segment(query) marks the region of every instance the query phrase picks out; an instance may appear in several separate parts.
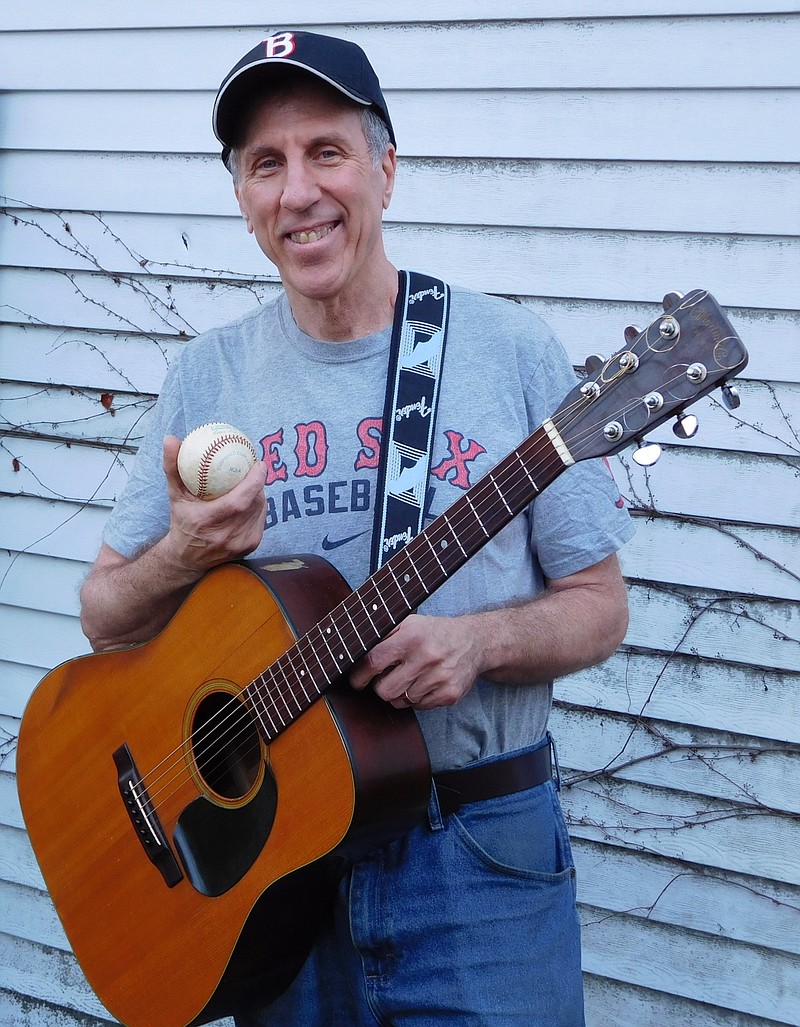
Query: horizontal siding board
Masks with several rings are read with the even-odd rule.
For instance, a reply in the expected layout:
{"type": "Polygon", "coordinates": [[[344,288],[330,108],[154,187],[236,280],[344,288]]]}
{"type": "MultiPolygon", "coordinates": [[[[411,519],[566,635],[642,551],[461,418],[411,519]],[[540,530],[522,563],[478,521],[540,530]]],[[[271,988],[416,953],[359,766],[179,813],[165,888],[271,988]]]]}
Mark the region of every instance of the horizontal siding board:
{"type": "Polygon", "coordinates": [[[16,438],[5,443],[7,449],[12,452],[19,465],[19,471],[15,471],[11,460],[0,461],[0,491],[12,495],[33,495],[76,503],[87,501],[112,506],[127,481],[131,459],[130,455],[105,449],[46,442],[27,438],[16,438]]]}
{"type": "Polygon", "coordinates": [[[702,1002],[713,996],[715,1003],[736,1012],[774,1020],[781,1024],[794,1025],[800,1004],[800,970],[797,958],[718,939],[710,940],[703,936],[647,921],[621,917],[604,919],[593,927],[583,927],[583,965],[587,972],[634,984],[639,984],[702,1002]]]}
{"type": "Polygon", "coordinates": [[[760,602],[750,598],[737,598],[706,591],[632,582],[628,588],[630,621],[625,640],[628,646],[672,652],[777,669],[800,671],[800,606],[795,602],[760,602]]]}
{"type": "Polygon", "coordinates": [[[31,994],[60,1006],[99,1016],[108,1015],[94,995],[70,952],[54,911],[45,895],[12,886],[0,885],[4,889],[11,888],[6,897],[13,908],[25,912],[30,919],[24,924],[12,924],[17,930],[21,944],[0,934],[0,966],[4,966],[2,985],[7,988],[13,986],[23,994],[31,994]],[[35,954],[37,945],[44,945],[48,948],[26,968],[23,956],[35,954]],[[46,941],[48,935],[56,936],[54,941],[46,941]],[[45,969],[49,966],[49,979],[45,969]],[[36,936],[44,934],[44,939],[36,936]]]}
{"type": "MultiPolygon", "coordinates": [[[[669,160],[754,163],[797,162],[800,157],[800,138],[781,127],[796,122],[800,109],[800,96],[792,89],[726,90],[563,90],[399,91],[386,95],[402,156],[593,160],[664,160],[665,138],[670,140],[669,160]],[[704,132],[686,129],[702,123],[704,132]]],[[[2,99],[4,117],[0,129],[0,146],[8,149],[114,151],[153,153],[218,154],[219,147],[210,128],[213,92],[151,93],[141,91],[115,94],[98,92],[53,93],[7,92],[2,99]]]]}
{"type": "Polygon", "coordinates": [[[66,951],[70,949],[61,921],[46,892],[37,887],[30,888],[7,881],[0,881],[0,892],[9,910],[9,919],[4,926],[8,933],[28,941],[66,951]]]}
{"type": "MultiPolygon", "coordinates": [[[[644,468],[635,463],[631,450],[623,451],[614,470],[616,481],[627,501],[633,508],[714,519],[800,528],[800,460],[796,465],[779,457],[706,451],[693,447],[668,447],[654,467],[644,468]],[[624,476],[617,471],[620,464],[624,470],[624,476]],[[764,496],[770,496],[769,504],[764,504],[764,496]]],[[[795,568],[800,573],[800,560],[795,568]]]]}
{"type": "Polygon", "coordinates": [[[0,661],[0,710],[11,717],[20,718],[29,697],[38,682],[45,671],[45,667],[33,666],[31,662],[40,657],[38,653],[25,653],[25,663],[10,663],[6,661],[0,661]]]}
{"type": "Polygon", "coordinates": [[[82,632],[78,621],[75,617],[36,611],[28,611],[14,606],[1,606],[2,624],[0,628],[0,660],[19,663],[24,663],[28,654],[35,653],[36,662],[51,667],[73,657],[89,652],[89,644],[82,632]]]}
{"type": "Polygon", "coordinates": [[[37,998],[33,998],[0,988],[0,1021],[7,1027],[103,1027],[114,1022],[65,1009],[37,998]]]}
{"type": "Polygon", "coordinates": [[[571,834],[575,837],[608,843],[704,867],[715,868],[779,881],[796,886],[800,883],[800,867],[794,857],[800,826],[797,819],[755,811],[716,799],[607,779],[601,782],[589,782],[563,790],[562,798],[571,834]]]}
{"type": "Polygon", "coordinates": [[[45,891],[45,885],[35,856],[26,832],[17,828],[0,825],[0,879],[10,883],[41,891],[45,891]]]}
{"type": "Polygon", "coordinates": [[[183,346],[183,341],[172,338],[158,338],[142,334],[100,333],[79,329],[48,328],[44,326],[6,324],[0,332],[0,359],[6,379],[11,381],[58,385],[123,393],[157,394],[171,361],[183,346]]]}
{"type": "MultiPolygon", "coordinates": [[[[721,164],[656,161],[525,160],[429,159],[401,156],[390,216],[398,223],[485,225],[752,234],[792,234],[800,225],[800,190],[796,185],[796,168],[778,164],[721,164]],[[476,203],[476,197],[492,196],[492,203],[476,203]]],[[[10,206],[26,205],[63,210],[128,211],[168,214],[239,215],[230,180],[216,155],[53,152],[33,155],[26,150],[4,153],[3,187],[10,206]]]]}
{"type": "Polygon", "coordinates": [[[643,719],[631,714],[617,714],[577,708],[557,703],[552,719],[552,730],[560,742],[559,749],[564,787],[568,789],[585,781],[613,778],[650,786],[721,799],[747,807],[800,815],[800,798],[786,787],[786,781],[795,779],[800,771],[800,749],[785,742],[653,720],[648,715],[643,719]]]}
{"type": "MultiPolygon", "coordinates": [[[[6,269],[0,277],[0,307],[8,319],[22,325],[43,325],[111,332],[139,332],[146,336],[170,333],[176,341],[185,336],[194,335],[208,327],[234,320],[257,305],[265,297],[274,296],[278,290],[277,282],[271,286],[263,283],[174,280],[147,274],[119,277],[97,272],[62,273],[56,270],[6,269]]],[[[154,347],[161,345],[161,338],[155,338],[154,347]]],[[[68,331],[64,337],[67,341],[72,335],[68,331]]],[[[164,373],[159,364],[158,373],[164,373]]]]}
{"type": "Polygon", "coordinates": [[[624,575],[633,579],[644,579],[713,589],[739,594],[773,597],[792,600],[800,600],[800,571],[797,566],[798,540],[797,532],[758,526],[699,523],[692,523],[667,517],[637,518],[637,532],[619,553],[624,575]]]}
{"type": "MultiPolygon", "coordinates": [[[[386,90],[402,89],[547,88],[640,88],[767,87],[800,85],[795,55],[800,46],[800,18],[755,14],[745,17],[717,17],[698,32],[696,18],[574,20],[468,23],[451,24],[445,33],[423,24],[341,27],[340,33],[365,48],[386,90]],[[669,60],[653,60],[656,53],[669,55],[669,60]],[[503,55],[501,60],[486,60],[486,54],[503,55]],[[717,58],[709,61],[709,47],[717,58]]],[[[69,90],[107,89],[113,91],[147,88],[151,90],[214,90],[232,65],[263,38],[263,32],[239,26],[196,30],[162,28],[159,32],[75,30],[67,43],[59,33],[3,33],[0,37],[0,58],[7,89],[32,91],[42,88],[41,63],[57,70],[50,78],[58,88],[69,90]],[[63,60],[66,47],[81,55],[81,60],[63,60]],[[37,63],[26,59],[35,46],[37,63]]]]}
{"type": "Polygon", "coordinates": [[[4,526],[3,548],[90,562],[94,561],[101,545],[101,532],[109,513],[108,508],[27,497],[12,497],[0,495],[0,521],[4,526]]]}
{"type": "Polygon", "coordinates": [[[10,553],[6,550],[0,550],[0,598],[4,604],[73,616],[78,614],[78,593],[88,568],[86,563],[65,559],[60,560],[28,553],[10,553]]]}
{"type": "Polygon", "coordinates": [[[612,980],[584,972],[584,986],[586,1017],[586,1027],[642,1027],[647,1024],[656,1027],[669,1024],[678,1024],[682,1027],[778,1027],[778,1021],[738,1013],[703,1002],[689,1000],[652,989],[612,980]]]}
{"type": "MultiPolygon", "coordinates": [[[[741,407],[735,411],[728,411],[717,392],[713,394],[693,411],[700,419],[700,431],[690,442],[681,445],[797,457],[800,453],[800,385],[749,381],[740,378],[736,386],[741,398],[741,407]]],[[[651,436],[654,441],[676,445],[676,440],[669,425],[655,429],[651,436]]]]}
{"type": "MultiPolygon", "coordinates": [[[[15,776],[2,764],[0,768],[0,824],[10,827],[24,830],[24,823],[21,811],[17,792],[15,776]]],[[[0,892],[4,886],[0,880],[0,892]]]]}
{"type": "MultiPolygon", "coordinates": [[[[746,306],[800,309],[800,247],[789,238],[729,237],[512,228],[415,227],[391,224],[386,226],[386,247],[391,260],[399,267],[418,265],[422,271],[438,268],[444,278],[495,293],[523,293],[535,281],[537,291],[550,296],[593,295],[604,298],[647,300],[666,291],[663,284],[679,266],[688,280],[700,282],[724,304],[734,301],[746,306]]],[[[139,275],[143,259],[151,272],[178,276],[271,275],[278,273],[237,219],[135,215],[108,215],[101,218],[76,213],[67,220],[44,212],[29,211],[0,220],[0,243],[8,266],[115,272],[139,275]]],[[[170,303],[159,298],[165,320],[170,317],[170,303]]]]}
{"type": "MultiPolygon", "coordinates": [[[[93,442],[99,445],[110,444],[135,447],[139,445],[147,429],[155,397],[117,393],[112,394],[96,389],[52,386],[25,383],[0,385],[0,416],[8,429],[20,434],[53,437],[71,442],[93,442]]],[[[0,469],[0,488],[6,489],[10,479],[4,478],[0,469]]],[[[8,447],[14,449],[17,443],[9,440],[8,447]]],[[[56,443],[62,456],[64,445],[56,443]]],[[[8,491],[20,491],[11,487],[8,491]]]]}
{"type": "Polygon", "coordinates": [[[562,678],[556,684],[556,695],[559,700],[581,708],[631,715],[643,714],[649,718],[728,732],[745,732],[754,737],[800,743],[800,724],[786,711],[793,709],[794,697],[800,684],[797,674],[714,662],[705,662],[682,656],[656,656],[648,653],[619,652],[599,667],[562,678]]]}
{"type": "MultiPolygon", "coordinates": [[[[171,279],[153,275],[141,275],[115,282],[109,275],[79,271],[66,275],[53,270],[9,269],[0,274],[0,306],[7,320],[22,326],[64,327],[68,330],[61,336],[66,345],[82,330],[121,332],[140,331],[143,335],[171,331],[176,344],[181,330],[194,334],[238,318],[279,291],[273,283],[171,279]]],[[[629,323],[645,326],[661,312],[660,297],[672,288],[685,293],[694,288],[708,288],[707,282],[682,276],[677,282],[675,269],[670,269],[642,302],[583,296],[573,290],[569,297],[548,297],[540,291],[541,282],[532,274],[527,275],[524,288],[512,295],[546,319],[563,343],[575,365],[582,365],[588,354],[599,351],[609,354],[622,346],[622,328],[629,323]]],[[[769,381],[800,382],[800,312],[793,310],[746,309],[738,296],[727,287],[715,296],[726,309],[750,351],[750,361],[744,373],[751,379],[760,377],[769,381]]],[[[482,289],[481,276],[471,281],[450,278],[453,284],[482,289]]],[[[163,378],[164,368],[159,354],[154,352],[154,376],[163,378]]],[[[0,356],[11,344],[0,331],[0,356]]],[[[153,339],[153,349],[166,346],[163,337],[153,339]]],[[[151,391],[145,380],[133,379],[143,391],[151,391]]],[[[113,368],[118,351],[112,348],[108,356],[113,368]]],[[[418,266],[421,247],[409,266],[418,266]]],[[[81,339],[81,345],[90,347],[91,341],[81,339]]],[[[122,364],[124,375],[130,365],[122,364]]]]}
{"type": "MultiPolygon", "coordinates": [[[[646,302],[619,301],[598,297],[595,301],[574,292],[570,298],[549,297],[537,291],[537,283],[532,276],[519,295],[523,302],[545,318],[565,345],[574,363],[581,366],[590,353],[599,352],[609,355],[623,345],[622,327],[629,324],[644,327],[662,312],[660,299],[670,288],[686,294],[694,288],[711,288],[703,279],[692,279],[681,266],[662,272],[658,289],[653,289],[646,302]]],[[[713,294],[725,309],[749,350],[750,360],[743,374],[749,379],[761,378],[769,381],[800,382],[800,312],[789,310],[767,310],[745,309],[727,282],[723,290],[713,294]]],[[[747,412],[745,407],[739,413],[743,417],[747,412]]]]}
{"type": "Polygon", "coordinates": [[[627,851],[611,846],[574,839],[572,845],[578,877],[579,901],[595,910],[585,915],[599,921],[604,915],[623,915],[656,922],[751,945],[765,947],[789,954],[800,955],[798,889],[774,884],[757,878],[689,867],[674,862],[627,851]]]}
{"type": "MultiPolygon", "coordinates": [[[[53,9],[50,0],[31,0],[22,7],[13,8],[3,18],[8,31],[70,29],[104,29],[250,25],[259,31],[264,25],[265,10],[262,0],[234,0],[221,9],[217,0],[194,0],[190,8],[167,6],[161,0],[140,0],[136,3],[119,3],[111,6],[98,0],[82,0],[80,5],[53,9]]],[[[491,16],[498,19],[546,19],[691,15],[759,14],[765,5],[751,0],[604,0],[493,0],[491,16]]],[[[381,23],[387,20],[386,10],[372,0],[341,0],[333,8],[328,0],[304,0],[299,10],[296,0],[275,0],[269,7],[269,26],[321,27],[323,31],[352,22],[381,23]]],[[[406,0],[402,6],[391,11],[391,21],[396,24],[419,21],[447,22],[473,20],[483,22],[487,17],[486,0],[460,0],[456,6],[451,0],[406,0]]],[[[796,0],[769,0],[769,11],[796,12],[796,0]]]]}

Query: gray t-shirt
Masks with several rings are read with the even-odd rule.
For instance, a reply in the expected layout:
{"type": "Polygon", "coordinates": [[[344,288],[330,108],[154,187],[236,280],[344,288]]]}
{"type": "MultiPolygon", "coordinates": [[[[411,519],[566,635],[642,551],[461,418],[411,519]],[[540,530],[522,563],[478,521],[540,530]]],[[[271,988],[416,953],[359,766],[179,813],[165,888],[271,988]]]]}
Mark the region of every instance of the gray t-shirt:
{"type": "MultiPolygon", "coordinates": [[[[161,462],[161,442],[168,432],[182,437],[204,421],[228,421],[250,436],[268,466],[268,519],[258,557],[314,551],[332,562],[354,589],[368,577],[390,329],[359,340],[335,344],[316,341],[297,328],[284,295],[227,326],[206,333],[187,344],[167,375],[147,438],[142,443],[133,472],[105,528],[104,541],[128,558],[160,539],[168,530],[169,511],[161,462]]],[[[577,379],[563,349],[540,319],[519,305],[462,289],[453,290],[428,494],[428,518],[441,514],[473,483],[536,429],[552,413],[577,379]]],[[[421,606],[419,613],[447,616],[499,607],[535,596],[546,582],[586,569],[617,550],[634,532],[608,468],[596,459],[571,467],[421,606]]],[[[435,770],[444,770],[529,745],[544,735],[552,697],[552,686],[479,682],[456,706],[418,712],[435,770]]]]}

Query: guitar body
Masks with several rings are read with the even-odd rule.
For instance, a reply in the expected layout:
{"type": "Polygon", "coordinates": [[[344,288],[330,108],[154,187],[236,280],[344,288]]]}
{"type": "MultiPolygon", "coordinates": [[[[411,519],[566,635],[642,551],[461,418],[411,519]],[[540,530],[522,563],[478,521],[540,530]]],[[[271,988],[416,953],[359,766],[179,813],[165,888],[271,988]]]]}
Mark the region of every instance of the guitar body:
{"type": "Polygon", "coordinates": [[[270,743],[265,743],[248,708],[233,697],[350,592],[346,583],[324,559],[303,556],[282,561],[223,565],[202,579],[162,634],[144,645],[75,659],[47,674],[32,696],[21,724],[17,777],[25,822],[46,883],[74,951],[93,989],[111,1012],[128,1027],[184,1027],[231,1014],[252,1001],[267,1002],[286,988],[305,959],[347,861],[419,821],[427,805],[431,786],[427,752],[413,710],[396,710],[373,695],[335,684],[270,743]]]}

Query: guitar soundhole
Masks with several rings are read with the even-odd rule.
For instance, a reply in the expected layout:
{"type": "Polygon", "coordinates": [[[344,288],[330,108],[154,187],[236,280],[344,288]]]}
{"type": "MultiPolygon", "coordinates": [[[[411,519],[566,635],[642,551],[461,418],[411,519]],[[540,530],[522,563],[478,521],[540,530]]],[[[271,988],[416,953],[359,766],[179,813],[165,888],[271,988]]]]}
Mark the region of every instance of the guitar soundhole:
{"type": "Polygon", "coordinates": [[[192,746],[196,767],[205,785],[216,797],[229,802],[244,798],[252,791],[259,779],[262,766],[262,752],[260,738],[255,724],[246,707],[238,698],[224,691],[217,691],[205,696],[197,706],[192,725],[192,746]]]}

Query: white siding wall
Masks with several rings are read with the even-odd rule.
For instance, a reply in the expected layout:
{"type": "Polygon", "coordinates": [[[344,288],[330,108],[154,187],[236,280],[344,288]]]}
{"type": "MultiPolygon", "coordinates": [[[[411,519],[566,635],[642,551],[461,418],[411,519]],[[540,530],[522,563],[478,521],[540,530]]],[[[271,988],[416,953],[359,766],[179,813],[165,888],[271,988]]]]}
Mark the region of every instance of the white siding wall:
{"type": "Polygon", "coordinates": [[[647,474],[623,456],[614,471],[638,518],[638,534],[623,556],[631,587],[632,623],[624,648],[604,666],[560,682],[555,720],[580,880],[589,1026],[797,1024],[800,1020],[800,718],[796,715],[800,668],[800,366],[799,149],[800,18],[797,3],[736,0],[524,0],[274,1],[55,4],[31,0],[5,10],[0,37],[0,192],[8,198],[0,226],[0,362],[2,366],[0,487],[0,1023],[76,1026],[104,1016],[71,958],[24,833],[14,782],[15,737],[26,700],[44,670],[87,649],[77,621],[77,588],[98,547],[102,523],[123,481],[169,360],[187,338],[244,310],[276,288],[274,273],[242,228],[208,123],[213,92],[228,67],[269,29],[291,24],[344,34],[367,48],[385,85],[400,144],[401,170],[386,230],[394,262],[442,274],[453,282],[518,298],[550,319],[578,365],[589,352],[617,349],[625,324],[649,322],[664,291],[706,287],[727,307],[751,352],[740,410],[729,416],[714,398],[700,404],[701,433],[687,444],[661,429],[664,458],[647,474]]]}

